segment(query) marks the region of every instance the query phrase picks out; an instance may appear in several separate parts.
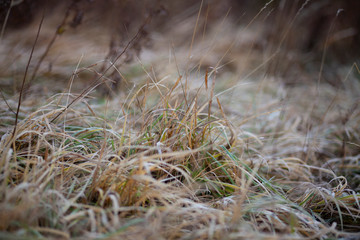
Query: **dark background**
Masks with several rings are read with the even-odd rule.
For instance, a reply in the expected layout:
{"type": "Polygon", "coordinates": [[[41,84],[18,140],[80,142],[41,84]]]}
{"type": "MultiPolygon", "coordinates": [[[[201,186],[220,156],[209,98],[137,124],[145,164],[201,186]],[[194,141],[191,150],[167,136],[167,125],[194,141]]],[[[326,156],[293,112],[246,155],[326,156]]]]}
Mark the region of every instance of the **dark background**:
{"type": "MultiPolygon", "coordinates": [[[[82,24],[105,24],[117,31],[122,31],[125,26],[129,29],[136,29],[150,14],[154,18],[148,30],[151,31],[151,27],[158,31],[165,27],[170,27],[176,17],[190,9],[198,9],[202,1],[185,0],[177,1],[155,0],[132,1],[122,0],[67,0],[63,1],[49,0],[23,0],[16,3],[11,9],[5,30],[24,28],[40,14],[45,10],[46,14],[64,14],[67,8],[71,8],[69,24],[73,27],[82,24]]],[[[314,51],[322,51],[331,25],[333,24],[328,41],[330,49],[338,60],[345,61],[352,57],[356,57],[359,52],[360,8],[360,1],[348,0],[318,0],[308,2],[302,12],[297,18],[290,32],[286,47],[298,49],[305,52],[314,51]],[[340,13],[336,16],[339,9],[340,13]]],[[[254,16],[268,2],[263,0],[204,0],[203,5],[203,15],[207,14],[207,21],[210,23],[224,17],[228,11],[231,19],[238,24],[243,24],[254,16]]],[[[292,20],[305,1],[294,0],[290,1],[278,0],[270,3],[260,20],[266,18],[264,23],[268,28],[268,38],[277,43],[286,30],[288,25],[292,20]]],[[[12,0],[1,0],[0,5],[0,17],[2,26],[12,0]]],[[[195,10],[191,13],[189,14],[198,14],[195,10]]]]}

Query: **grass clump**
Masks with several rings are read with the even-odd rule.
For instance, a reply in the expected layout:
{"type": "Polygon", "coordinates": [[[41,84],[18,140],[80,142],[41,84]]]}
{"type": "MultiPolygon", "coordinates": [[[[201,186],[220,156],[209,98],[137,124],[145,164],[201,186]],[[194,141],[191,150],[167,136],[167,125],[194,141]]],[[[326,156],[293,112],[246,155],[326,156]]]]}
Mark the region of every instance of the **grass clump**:
{"type": "MultiPolygon", "coordinates": [[[[83,67],[80,60],[73,73],[63,73],[63,79],[71,78],[61,93],[47,91],[32,81],[32,90],[19,106],[18,101],[23,95],[9,94],[11,86],[4,83],[3,100],[0,104],[0,210],[0,238],[17,239],[47,238],[56,239],[273,239],[331,239],[357,237],[360,213],[359,172],[359,122],[357,64],[342,79],[342,89],[321,80],[288,87],[285,80],[261,72],[273,58],[267,58],[255,49],[252,58],[257,58],[255,68],[244,74],[235,66],[253,51],[251,50],[238,57],[235,50],[230,53],[236,42],[229,42],[227,63],[220,65],[226,54],[215,47],[214,41],[223,31],[233,30],[233,25],[223,20],[220,25],[220,30],[204,32],[198,46],[195,30],[188,56],[180,55],[190,47],[180,48],[180,54],[175,56],[175,48],[171,50],[171,57],[162,57],[169,49],[163,47],[161,38],[153,50],[144,50],[144,55],[128,65],[115,64],[134,43],[139,43],[140,30],[124,49],[106,57],[116,59],[102,64],[97,63],[83,67]],[[122,77],[124,90],[105,97],[95,92],[98,86],[112,80],[113,75],[106,75],[109,68],[122,77]],[[41,89],[41,97],[34,95],[34,89],[41,89]],[[92,82],[87,81],[91,73],[95,76],[92,82]],[[204,56],[203,47],[209,51],[204,56]]],[[[50,73],[38,67],[39,80],[49,77],[49,81],[58,81],[61,74],[52,79],[50,73]]],[[[191,19],[201,27],[202,19],[200,13],[191,19]]]]}
{"type": "MultiPolygon", "coordinates": [[[[211,97],[215,98],[214,89],[206,89],[204,84],[192,94],[182,90],[180,76],[173,86],[157,82],[152,84],[146,83],[130,94],[125,102],[115,98],[102,104],[84,108],[87,104],[73,105],[55,121],[51,120],[62,111],[56,98],[20,121],[14,136],[9,132],[4,134],[1,141],[1,193],[2,217],[1,228],[3,232],[13,232],[17,236],[66,238],[87,236],[93,238],[145,238],[149,237],[170,239],[185,238],[222,238],[235,239],[241,236],[261,238],[272,232],[282,237],[301,238],[305,237],[318,238],[341,236],[343,229],[352,229],[358,220],[359,194],[348,189],[346,178],[337,175],[327,168],[313,166],[294,156],[280,157],[263,155],[267,146],[262,139],[267,139],[275,132],[265,133],[266,138],[245,132],[237,133],[238,129],[244,128],[242,119],[236,122],[227,117],[218,97],[215,105],[211,97]],[[319,173],[330,179],[329,183],[317,183],[319,173]],[[147,96],[159,100],[149,102],[147,96]]],[[[281,146],[289,138],[285,129],[276,133],[277,145],[281,146]]]]}

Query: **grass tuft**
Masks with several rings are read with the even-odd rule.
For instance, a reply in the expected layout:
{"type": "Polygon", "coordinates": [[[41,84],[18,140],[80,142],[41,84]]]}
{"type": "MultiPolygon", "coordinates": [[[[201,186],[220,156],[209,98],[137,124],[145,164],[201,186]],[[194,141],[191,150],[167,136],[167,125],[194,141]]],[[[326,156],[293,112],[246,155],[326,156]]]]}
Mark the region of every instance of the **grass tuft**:
{"type": "MultiPolygon", "coordinates": [[[[191,40],[190,51],[182,44],[169,50],[163,43],[172,33],[171,29],[159,36],[154,33],[155,43],[133,62],[127,64],[120,60],[126,51],[138,44],[152,15],[146,21],[110,63],[111,53],[103,62],[82,56],[80,60],[65,67],[75,69],[55,77],[41,68],[52,55],[51,49],[61,43],[60,35],[46,48],[45,55],[39,55],[33,45],[34,55],[38,58],[28,96],[22,101],[24,86],[18,94],[9,90],[12,86],[4,82],[3,99],[0,104],[0,238],[13,239],[84,239],[332,239],[358,237],[360,216],[359,111],[359,69],[356,62],[350,67],[341,65],[334,71],[342,77],[341,88],[322,81],[307,81],[301,85],[287,86],[285,80],[266,70],[278,54],[265,52],[254,47],[262,39],[256,39],[248,43],[235,42],[241,32],[224,18],[219,25],[206,24],[211,13],[203,0],[199,11],[191,7],[187,11],[197,13],[188,18],[194,31],[177,29],[191,40]],[[106,72],[114,68],[126,82],[121,92],[113,91],[112,97],[102,95],[96,92],[97,86],[113,78],[106,72]],[[234,48],[251,44],[255,64],[248,59],[249,70],[244,74],[244,67],[228,66],[232,64],[239,65],[249,57],[249,52],[240,53],[234,48]],[[214,40],[223,36],[234,40],[224,41],[225,49],[218,50],[214,40]],[[50,87],[55,81],[64,88],[60,93],[50,87]],[[47,86],[51,89],[45,89],[43,79],[48,79],[47,86]],[[198,31],[203,31],[200,41],[198,31]]],[[[276,52],[283,52],[282,43],[288,40],[287,35],[311,3],[307,1],[298,9],[276,52]]],[[[268,11],[273,1],[269,1],[242,30],[244,35],[251,34],[251,27],[268,11]]],[[[298,77],[318,77],[318,71],[304,71],[298,77]]],[[[299,65],[304,64],[302,53],[293,53],[299,65]]],[[[319,66],[325,77],[327,63],[324,59],[319,66]]],[[[15,76],[4,72],[1,80],[15,76]]],[[[29,62],[24,68],[35,68],[29,62]]],[[[44,23],[45,32],[50,27],[44,23]]],[[[91,40],[83,39],[85,45],[91,40]]]]}

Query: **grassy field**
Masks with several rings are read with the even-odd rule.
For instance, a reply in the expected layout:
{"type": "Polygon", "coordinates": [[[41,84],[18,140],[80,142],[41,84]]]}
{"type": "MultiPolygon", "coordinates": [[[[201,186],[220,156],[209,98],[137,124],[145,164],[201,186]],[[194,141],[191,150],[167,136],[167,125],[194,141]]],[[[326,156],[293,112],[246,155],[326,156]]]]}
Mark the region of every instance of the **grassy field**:
{"type": "Polygon", "coordinates": [[[63,6],[41,19],[41,12],[25,27],[13,29],[3,24],[0,48],[0,83],[2,99],[0,105],[0,239],[360,239],[360,69],[355,47],[347,41],[357,36],[356,30],[336,26],[340,12],[333,12],[322,36],[313,44],[310,26],[302,23],[320,7],[307,1],[292,8],[288,15],[270,0],[245,13],[229,5],[200,3],[181,6],[181,11],[173,12],[163,7],[139,20],[124,33],[113,31],[113,26],[91,6],[80,22],[81,7],[63,6]],[[309,35],[312,46],[306,51],[300,48],[299,41],[309,35]],[[348,54],[339,51],[338,46],[345,46],[348,54]]]}

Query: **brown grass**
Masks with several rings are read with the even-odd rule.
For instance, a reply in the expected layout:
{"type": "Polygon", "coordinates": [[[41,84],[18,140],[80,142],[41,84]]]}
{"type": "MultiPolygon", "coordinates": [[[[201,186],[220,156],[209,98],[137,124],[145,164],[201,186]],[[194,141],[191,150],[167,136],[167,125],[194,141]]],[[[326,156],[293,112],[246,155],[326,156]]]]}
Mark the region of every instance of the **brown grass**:
{"type": "MultiPolygon", "coordinates": [[[[172,28],[163,27],[164,32],[148,32],[153,47],[143,47],[140,55],[133,55],[133,62],[128,62],[121,51],[109,55],[108,43],[113,39],[96,26],[66,32],[49,46],[57,17],[45,19],[34,55],[41,63],[27,89],[27,96],[20,105],[18,101],[22,95],[18,90],[26,67],[33,71],[37,68],[35,63],[26,64],[33,42],[17,40],[22,36],[35,36],[31,27],[5,34],[0,49],[2,61],[1,87],[4,100],[0,102],[0,239],[71,239],[330,239],[358,237],[360,212],[359,163],[360,113],[358,104],[360,88],[358,63],[342,64],[327,58],[307,71],[306,54],[294,50],[290,69],[295,70],[293,78],[303,79],[302,84],[285,78],[276,67],[286,48],[280,44],[276,50],[266,48],[263,38],[269,29],[262,21],[271,15],[271,3],[260,8],[244,25],[236,26],[232,16],[223,15],[219,21],[211,19],[210,6],[205,0],[199,12],[199,5],[192,6],[172,20],[172,28]],[[105,82],[111,83],[113,69],[121,78],[120,91],[113,89],[112,97],[106,96],[95,87],[105,82]],[[331,74],[338,76],[339,82],[317,81],[322,70],[322,79],[331,74]]],[[[122,49],[125,53],[134,45],[135,38],[129,37],[122,49]]],[[[299,17],[311,10],[298,6],[293,16],[299,17]]],[[[295,18],[288,29],[293,30],[297,23],[295,18]]]]}

